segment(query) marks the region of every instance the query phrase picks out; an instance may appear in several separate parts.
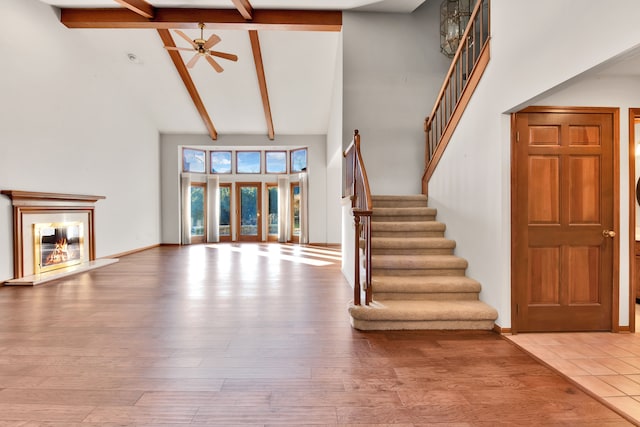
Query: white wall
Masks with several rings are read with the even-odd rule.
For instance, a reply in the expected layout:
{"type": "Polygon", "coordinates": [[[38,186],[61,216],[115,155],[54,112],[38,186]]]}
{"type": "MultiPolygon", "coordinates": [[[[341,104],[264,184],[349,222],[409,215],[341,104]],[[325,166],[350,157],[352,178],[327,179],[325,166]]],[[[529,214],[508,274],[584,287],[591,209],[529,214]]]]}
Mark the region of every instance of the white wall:
{"type": "MultiPolygon", "coordinates": [[[[160,243],[158,134],[153,125],[139,110],[125,89],[111,74],[101,55],[84,45],[82,35],[65,28],[52,8],[34,0],[3,0],[0,4],[0,54],[2,61],[0,84],[0,189],[103,195],[107,198],[96,204],[96,257],[103,257],[160,243]],[[17,37],[28,41],[18,42],[17,37]]],[[[0,202],[0,280],[13,278],[12,213],[10,200],[2,195],[0,202]]]]}
{"type": "Polygon", "coordinates": [[[439,1],[429,0],[411,14],[365,13],[345,12],[343,16],[344,105],[343,132],[344,149],[352,139],[354,129],[360,129],[363,156],[373,194],[417,194],[421,192],[421,177],[424,170],[425,135],[423,129],[424,120],[430,113],[451,61],[439,52],[439,1]]]}
{"type": "MultiPolygon", "coordinates": [[[[180,151],[182,146],[196,147],[207,149],[226,147],[265,147],[262,149],[272,149],[292,147],[308,147],[309,208],[309,243],[327,243],[327,179],[326,156],[326,135],[279,135],[272,141],[265,136],[259,135],[220,135],[216,141],[212,141],[207,135],[163,134],[161,138],[161,171],[162,201],[161,205],[162,229],[162,242],[169,244],[179,243],[180,223],[179,174],[181,170],[180,151]]],[[[247,175],[245,181],[251,181],[251,175],[247,175]]]]}
{"type": "Polygon", "coordinates": [[[327,162],[327,219],[327,243],[337,244],[341,244],[341,205],[340,201],[342,194],[343,137],[342,132],[343,121],[342,120],[343,111],[342,107],[343,93],[343,82],[342,78],[343,70],[342,45],[342,35],[341,33],[336,60],[334,79],[334,85],[331,106],[331,113],[328,126],[327,137],[327,152],[326,156],[327,162]]]}
{"type": "MultiPolygon", "coordinates": [[[[510,260],[510,125],[508,113],[534,103],[545,95],[550,103],[553,90],[571,78],[640,43],[640,27],[636,22],[640,12],[640,2],[633,0],[606,1],[592,0],[587,8],[581,0],[491,0],[491,62],[429,185],[429,204],[438,209],[438,217],[447,223],[447,236],[457,240],[456,253],[469,261],[468,275],[482,282],[481,298],[499,311],[497,325],[511,327],[510,260]]],[[[621,106],[633,103],[628,96],[608,91],[596,83],[582,88],[593,93],[581,93],[580,89],[569,90],[561,99],[555,99],[565,105],[577,105],[594,102],[596,106],[621,106]]],[[[626,131],[621,130],[621,195],[628,194],[626,131]]],[[[626,242],[628,237],[628,206],[625,197],[621,197],[621,242],[626,242]]],[[[625,244],[621,246],[620,282],[628,281],[628,251],[625,244]]],[[[621,325],[628,324],[625,313],[628,294],[621,298],[621,325]]],[[[621,118],[625,117],[626,111],[621,111],[621,118]]]]}

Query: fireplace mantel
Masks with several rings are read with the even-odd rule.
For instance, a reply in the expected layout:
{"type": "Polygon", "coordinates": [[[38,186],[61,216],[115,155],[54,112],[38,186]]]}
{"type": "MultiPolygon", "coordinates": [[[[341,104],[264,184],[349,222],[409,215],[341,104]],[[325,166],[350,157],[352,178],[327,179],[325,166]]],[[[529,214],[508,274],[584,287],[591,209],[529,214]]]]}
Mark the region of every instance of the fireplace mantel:
{"type": "Polygon", "coordinates": [[[106,196],[69,194],[59,193],[38,192],[15,190],[2,190],[1,193],[7,196],[16,204],[16,202],[37,201],[44,202],[48,201],[55,202],[53,201],[64,202],[87,202],[94,203],[101,199],[105,199],[106,196]]]}
{"type": "Polygon", "coordinates": [[[37,284],[118,261],[116,260],[95,260],[95,203],[105,196],[12,190],[2,190],[0,193],[10,198],[13,206],[13,237],[14,259],[14,278],[4,283],[9,284],[37,284]],[[83,264],[38,274],[34,274],[34,264],[35,260],[33,239],[35,223],[55,223],[65,221],[77,221],[82,223],[86,239],[85,248],[88,259],[83,264]]]}

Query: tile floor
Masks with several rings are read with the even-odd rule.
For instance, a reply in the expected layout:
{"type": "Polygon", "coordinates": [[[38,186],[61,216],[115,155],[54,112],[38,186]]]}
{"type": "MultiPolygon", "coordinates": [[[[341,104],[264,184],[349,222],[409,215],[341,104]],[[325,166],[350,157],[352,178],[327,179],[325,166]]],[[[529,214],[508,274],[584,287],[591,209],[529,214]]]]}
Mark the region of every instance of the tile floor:
{"type": "MultiPolygon", "coordinates": [[[[532,333],[530,334],[504,335],[505,337],[543,362],[567,377],[637,425],[640,425],[640,334],[586,333],[532,333]]],[[[640,305],[635,311],[640,314],[640,305]]]]}

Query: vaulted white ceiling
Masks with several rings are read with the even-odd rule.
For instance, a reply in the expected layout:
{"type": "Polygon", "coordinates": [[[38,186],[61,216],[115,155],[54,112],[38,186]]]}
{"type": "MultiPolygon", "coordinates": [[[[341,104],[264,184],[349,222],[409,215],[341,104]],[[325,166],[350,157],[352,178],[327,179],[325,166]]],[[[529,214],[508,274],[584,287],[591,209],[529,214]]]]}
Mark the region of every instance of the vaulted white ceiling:
{"type": "MultiPolygon", "coordinates": [[[[341,31],[288,31],[260,29],[258,34],[274,134],[326,134],[330,115],[331,99],[336,76],[336,61],[341,39],[341,31]]],[[[96,55],[122,83],[141,106],[141,114],[148,114],[162,133],[208,133],[215,137],[189,93],[157,30],[152,28],[137,29],[123,28],[64,28],[89,54],[87,60],[96,55]]],[[[269,121],[266,115],[248,29],[221,29],[204,27],[204,39],[216,33],[222,39],[213,49],[238,55],[238,62],[216,59],[225,70],[219,74],[203,59],[187,72],[202,102],[202,106],[218,134],[269,134],[269,121]]],[[[254,11],[275,9],[315,11],[348,10],[410,13],[425,0],[249,0],[254,11]]],[[[240,14],[233,0],[149,0],[149,4],[158,10],[162,8],[205,9],[223,9],[240,14]]],[[[75,8],[124,8],[114,0],[40,0],[54,7],[60,20],[60,9],[75,8]]],[[[195,22],[190,29],[181,29],[194,40],[201,35],[195,22]]],[[[189,47],[189,43],[170,30],[175,46],[189,47]]],[[[193,57],[193,52],[179,52],[185,64],[193,57]]]]}

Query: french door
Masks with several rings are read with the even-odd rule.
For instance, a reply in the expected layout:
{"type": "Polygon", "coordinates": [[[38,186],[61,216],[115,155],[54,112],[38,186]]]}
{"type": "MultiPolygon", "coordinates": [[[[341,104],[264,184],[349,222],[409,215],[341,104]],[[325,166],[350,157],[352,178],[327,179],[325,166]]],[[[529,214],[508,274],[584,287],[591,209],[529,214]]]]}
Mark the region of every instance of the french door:
{"type": "Polygon", "coordinates": [[[267,241],[278,241],[279,235],[278,197],[278,188],[277,184],[267,184],[267,207],[268,211],[267,224],[268,229],[267,236],[267,241]]]}
{"type": "Polygon", "coordinates": [[[192,182],[190,186],[191,210],[191,226],[190,230],[191,238],[191,243],[205,243],[207,233],[206,220],[207,216],[206,185],[205,183],[196,183],[192,182]]]}
{"type": "Polygon", "coordinates": [[[252,183],[236,183],[236,208],[237,240],[242,241],[262,241],[262,221],[261,208],[262,204],[261,197],[261,192],[262,184],[257,181],[252,183]]]}
{"type": "Polygon", "coordinates": [[[219,186],[219,225],[218,223],[219,231],[219,241],[232,241],[231,230],[231,183],[221,183],[219,186]]]}
{"type": "Polygon", "coordinates": [[[291,229],[290,230],[291,241],[297,244],[300,240],[300,202],[301,204],[300,183],[290,183],[290,200],[291,206],[290,210],[291,214],[290,225],[291,229]]]}

